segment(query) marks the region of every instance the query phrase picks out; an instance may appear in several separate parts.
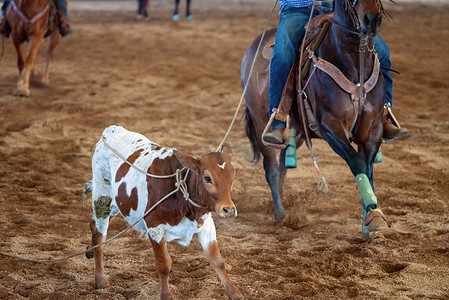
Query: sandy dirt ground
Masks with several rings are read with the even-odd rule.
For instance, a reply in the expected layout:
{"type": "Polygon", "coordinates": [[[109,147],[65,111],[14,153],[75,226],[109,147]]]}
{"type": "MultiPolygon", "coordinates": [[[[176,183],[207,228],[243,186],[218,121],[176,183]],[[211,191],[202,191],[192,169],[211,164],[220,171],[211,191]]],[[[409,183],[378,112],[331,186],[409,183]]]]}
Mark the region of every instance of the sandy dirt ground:
{"type": "MultiPolygon", "coordinates": [[[[5,55],[0,65],[0,250],[34,258],[59,258],[85,249],[90,240],[91,205],[81,201],[82,185],[91,178],[90,158],[92,149],[106,126],[116,124],[143,134],[162,145],[176,147],[196,155],[216,150],[229,124],[240,96],[240,63],[246,48],[263,29],[272,1],[221,1],[193,1],[194,21],[171,22],[171,3],[155,1],[149,22],[137,22],[133,10],[71,10],[71,16],[75,34],[63,40],[58,48],[49,86],[42,85],[38,80],[44,65],[43,54],[38,57],[29,99],[12,96],[17,81],[16,56],[10,40],[5,41],[5,55]]],[[[375,167],[376,195],[392,229],[384,241],[369,245],[361,235],[361,212],[356,185],[347,165],[322,141],[314,141],[316,158],[331,187],[328,193],[316,193],[317,177],[308,151],[299,149],[299,168],[288,172],[284,198],[288,219],[280,225],[274,222],[271,199],[261,163],[254,165],[247,162],[249,147],[242,122],[238,123],[227,141],[233,147],[237,174],[233,197],[239,212],[236,219],[215,219],[220,247],[231,277],[247,299],[449,299],[449,124],[448,91],[449,6],[399,2],[398,6],[386,5],[394,20],[385,21],[381,34],[391,48],[393,67],[402,73],[395,76],[395,111],[398,118],[410,131],[409,138],[383,146],[384,161],[375,167]]],[[[63,263],[41,264],[0,256],[0,299],[159,299],[160,288],[151,244],[131,230],[105,247],[105,266],[111,286],[103,290],[93,289],[94,262],[81,255],[63,263]]],[[[171,243],[168,247],[174,261],[169,286],[177,299],[226,299],[225,291],[214,271],[210,268],[198,242],[194,240],[188,249],[171,243]]],[[[111,222],[110,237],[127,225],[119,216],[111,222]]],[[[276,15],[271,25],[276,27],[276,15]]]]}

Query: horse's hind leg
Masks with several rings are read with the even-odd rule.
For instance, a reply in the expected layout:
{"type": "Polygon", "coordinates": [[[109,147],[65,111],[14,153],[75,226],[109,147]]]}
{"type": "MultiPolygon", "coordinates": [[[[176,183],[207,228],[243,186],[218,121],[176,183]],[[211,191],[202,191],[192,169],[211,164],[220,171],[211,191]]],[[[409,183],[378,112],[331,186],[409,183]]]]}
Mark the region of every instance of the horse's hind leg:
{"type": "Polygon", "coordinates": [[[284,150],[281,150],[279,158],[279,178],[278,185],[280,196],[282,196],[284,191],[285,178],[286,178],[287,169],[285,166],[285,159],[286,149],[282,149],[284,150]]]}
{"type": "Polygon", "coordinates": [[[50,36],[48,42],[48,46],[46,52],[46,64],[44,72],[42,79],[43,84],[49,84],[50,82],[49,75],[49,71],[50,65],[54,58],[54,52],[59,42],[60,36],[59,31],[55,30],[54,30],[52,34],[50,36]]]}
{"type": "MultiPolygon", "coordinates": [[[[281,174],[275,151],[271,149],[267,149],[266,147],[261,149],[263,157],[263,164],[265,172],[266,179],[271,191],[274,206],[274,210],[275,220],[278,222],[282,220],[285,216],[285,212],[282,204],[281,195],[281,190],[283,190],[283,179],[282,182],[282,188],[280,188],[280,176],[281,174]]],[[[284,176],[285,179],[285,173],[284,176]]]]}

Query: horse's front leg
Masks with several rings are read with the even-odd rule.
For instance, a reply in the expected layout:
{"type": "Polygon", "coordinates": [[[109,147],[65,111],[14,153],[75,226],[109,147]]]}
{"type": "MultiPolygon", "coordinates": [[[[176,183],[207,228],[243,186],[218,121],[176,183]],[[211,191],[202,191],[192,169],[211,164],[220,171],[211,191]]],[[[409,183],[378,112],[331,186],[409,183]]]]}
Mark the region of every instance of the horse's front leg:
{"type": "Polygon", "coordinates": [[[332,149],[346,161],[352,172],[355,177],[359,190],[362,209],[362,233],[368,238],[378,235],[378,231],[388,226],[377,204],[377,199],[373,191],[369,176],[372,178],[372,162],[376,151],[374,146],[369,153],[369,160],[371,164],[367,166],[366,159],[362,158],[352,146],[348,137],[348,133],[340,120],[332,117],[328,117],[322,121],[320,131],[324,139],[328,142],[332,149]]]}
{"type": "MultiPolygon", "coordinates": [[[[383,132],[380,121],[378,124],[371,125],[370,128],[365,129],[361,126],[360,132],[366,133],[360,137],[358,144],[358,155],[364,160],[366,167],[366,177],[356,177],[361,195],[361,199],[372,197],[374,197],[373,173],[374,159],[379,149],[383,132]],[[369,180],[369,185],[365,182],[369,180]]],[[[363,230],[365,235],[369,234],[370,238],[375,238],[381,236],[379,231],[388,227],[385,217],[377,204],[375,208],[367,213],[364,209],[363,216],[363,230]]],[[[363,118],[366,119],[372,120],[372,118],[363,118]]],[[[364,202],[362,201],[362,207],[364,202]]]]}
{"type": "MultiPolygon", "coordinates": [[[[18,88],[23,85],[24,69],[23,49],[23,44],[15,34],[13,34],[13,37],[12,37],[14,45],[16,49],[17,55],[17,64],[19,72],[19,76],[17,84],[17,88],[18,88]]],[[[17,91],[16,90],[16,94],[21,95],[17,93],[17,91]]]]}
{"type": "Polygon", "coordinates": [[[35,56],[36,56],[39,46],[43,38],[43,32],[42,34],[36,35],[30,38],[30,45],[28,53],[25,64],[25,69],[22,71],[20,85],[18,85],[16,92],[17,95],[22,96],[28,97],[30,95],[29,88],[29,82],[31,70],[33,69],[35,56]]]}

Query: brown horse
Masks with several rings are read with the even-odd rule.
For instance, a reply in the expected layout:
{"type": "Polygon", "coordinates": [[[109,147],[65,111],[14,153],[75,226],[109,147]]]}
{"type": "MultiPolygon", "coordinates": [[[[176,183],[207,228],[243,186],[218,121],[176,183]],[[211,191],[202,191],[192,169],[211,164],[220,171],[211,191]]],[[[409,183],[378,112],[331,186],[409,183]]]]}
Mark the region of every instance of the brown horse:
{"type": "Polygon", "coordinates": [[[29,96],[29,86],[30,74],[34,65],[34,60],[40,45],[44,37],[50,37],[48,47],[46,53],[46,65],[42,80],[44,84],[49,84],[49,67],[54,55],[54,51],[60,39],[60,34],[57,25],[57,19],[51,5],[49,0],[12,0],[7,10],[6,16],[7,20],[11,27],[11,34],[13,42],[17,52],[18,58],[17,62],[19,71],[19,78],[15,94],[21,96],[29,96]],[[30,42],[26,56],[24,54],[23,47],[25,42],[30,42]]]}
{"type": "MultiPolygon", "coordinates": [[[[362,230],[365,236],[376,236],[381,229],[388,227],[384,217],[377,205],[377,200],[373,192],[373,161],[381,143],[383,127],[382,122],[382,115],[385,96],[385,88],[383,79],[380,75],[377,81],[366,94],[345,92],[329,74],[319,68],[314,69],[313,62],[311,69],[305,78],[310,80],[304,92],[310,102],[320,135],[327,141],[331,148],[347,162],[358,184],[363,212],[363,221],[362,230]],[[355,105],[354,98],[361,94],[360,105],[355,105]],[[358,151],[353,148],[351,141],[357,145],[358,151]]],[[[383,9],[380,0],[359,0],[349,2],[348,0],[335,0],[334,16],[324,40],[315,53],[314,58],[319,58],[336,66],[351,83],[365,82],[362,78],[369,78],[374,73],[376,61],[372,48],[374,37],[380,29],[383,9]],[[366,42],[362,51],[358,51],[362,40],[366,42]],[[359,67],[364,64],[363,70],[359,67]]],[[[250,79],[246,95],[246,131],[254,149],[254,161],[258,161],[262,153],[266,178],[272,193],[276,221],[282,220],[285,215],[281,200],[286,173],[285,162],[285,150],[281,150],[278,163],[276,150],[265,146],[260,139],[268,118],[268,103],[269,73],[255,72],[250,79]]],[[[297,105],[293,104],[290,113],[293,128],[299,133],[296,138],[298,148],[305,139],[303,122],[299,100],[297,105]]],[[[246,51],[241,68],[241,80],[244,85],[249,77],[249,71],[260,39],[260,35],[246,51]]],[[[264,42],[268,41],[276,32],[272,30],[264,37],[264,42]]],[[[312,132],[308,133],[313,137],[318,137],[312,132]]],[[[306,83],[303,79],[302,86],[306,83]]],[[[298,93],[298,99],[302,96],[298,93]]]]}

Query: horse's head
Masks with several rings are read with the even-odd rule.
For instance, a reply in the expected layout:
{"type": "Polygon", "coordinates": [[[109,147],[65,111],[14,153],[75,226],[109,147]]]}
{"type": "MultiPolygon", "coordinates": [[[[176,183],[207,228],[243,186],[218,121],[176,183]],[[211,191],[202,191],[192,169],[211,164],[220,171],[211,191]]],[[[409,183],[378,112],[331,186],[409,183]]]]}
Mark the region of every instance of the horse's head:
{"type": "Polygon", "coordinates": [[[381,0],[345,0],[348,1],[355,1],[350,4],[352,7],[353,12],[358,20],[360,30],[362,34],[371,36],[375,36],[380,31],[382,20],[382,15],[383,9],[382,5],[381,0]]]}

